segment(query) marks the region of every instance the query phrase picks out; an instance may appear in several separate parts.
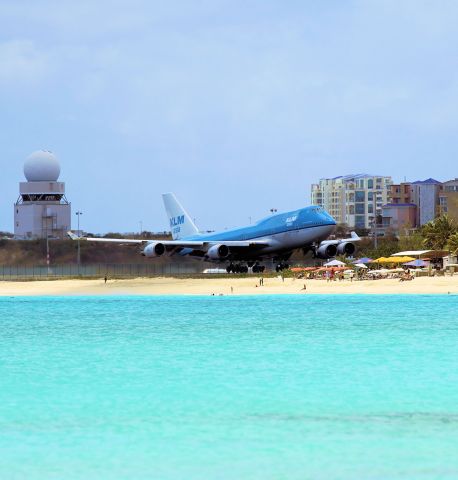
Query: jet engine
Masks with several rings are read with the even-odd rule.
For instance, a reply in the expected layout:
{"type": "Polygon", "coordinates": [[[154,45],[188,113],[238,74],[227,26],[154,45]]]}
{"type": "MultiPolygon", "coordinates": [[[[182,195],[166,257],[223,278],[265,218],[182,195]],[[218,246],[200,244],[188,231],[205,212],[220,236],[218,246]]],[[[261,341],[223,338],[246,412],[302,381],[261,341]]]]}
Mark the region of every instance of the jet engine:
{"type": "Polygon", "coordinates": [[[326,259],[331,258],[336,256],[337,252],[337,247],[336,245],[331,243],[332,244],[325,244],[319,247],[316,251],[315,256],[322,259],[326,259]]]}
{"type": "Polygon", "coordinates": [[[226,259],[229,255],[229,249],[226,245],[222,244],[216,244],[218,245],[214,245],[207,250],[206,256],[211,259],[214,260],[226,259]]]}
{"type": "Polygon", "coordinates": [[[165,250],[165,246],[162,243],[158,242],[150,242],[152,243],[148,243],[144,249],[142,254],[147,257],[158,257],[164,254],[165,250]]]}
{"type": "Polygon", "coordinates": [[[355,252],[356,248],[354,244],[350,242],[341,242],[337,247],[337,253],[340,255],[348,255],[350,256],[355,252]]]}

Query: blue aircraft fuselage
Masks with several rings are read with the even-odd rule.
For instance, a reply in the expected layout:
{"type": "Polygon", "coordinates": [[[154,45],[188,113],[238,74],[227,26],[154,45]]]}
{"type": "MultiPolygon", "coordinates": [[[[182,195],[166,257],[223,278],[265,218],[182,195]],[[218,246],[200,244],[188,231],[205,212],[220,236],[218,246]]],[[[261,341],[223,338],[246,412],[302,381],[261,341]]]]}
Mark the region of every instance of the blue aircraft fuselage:
{"type": "Polygon", "coordinates": [[[335,230],[336,220],[320,206],[310,206],[305,208],[283,213],[274,214],[259,221],[255,224],[239,228],[224,231],[188,236],[182,240],[188,240],[209,241],[213,242],[261,240],[269,241],[270,245],[260,250],[260,255],[277,251],[284,251],[302,247],[319,242],[325,239],[335,230]]]}

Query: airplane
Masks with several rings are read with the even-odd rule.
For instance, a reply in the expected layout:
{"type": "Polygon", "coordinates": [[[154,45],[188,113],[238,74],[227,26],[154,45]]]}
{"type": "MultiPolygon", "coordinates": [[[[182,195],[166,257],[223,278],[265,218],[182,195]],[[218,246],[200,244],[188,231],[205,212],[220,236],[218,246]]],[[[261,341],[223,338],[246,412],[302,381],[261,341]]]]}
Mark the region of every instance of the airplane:
{"type": "Polygon", "coordinates": [[[141,254],[147,257],[159,257],[166,254],[170,256],[176,254],[183,256],[187,255],[216,263],[228,263],[226,269],[227,273],[246,273],[250,267],[253,273],[263,272],[265,267],[258,262],[271,259],[277,263],[276,268],[277,272],[289,267],[287,262],[294,250],[312,251],[316,258],[326,259],[333,258],[338,254],[351,256],[355,250],[354,243],[361,239],[355,232],[351,232],[351,237],[346,239],[326,240],[335,230],[336,220],[320,206],[311,206],[283,213],[275,213],[249,226],[219,232],[201,233],[173,193],[164,193],[163,200],[171,230],[172,240],[97,238],[78,237],[71,232],[67,233],[73,240],[82,239],[93,242],[113,242],[121,244],[144,244],[141,254]]]}

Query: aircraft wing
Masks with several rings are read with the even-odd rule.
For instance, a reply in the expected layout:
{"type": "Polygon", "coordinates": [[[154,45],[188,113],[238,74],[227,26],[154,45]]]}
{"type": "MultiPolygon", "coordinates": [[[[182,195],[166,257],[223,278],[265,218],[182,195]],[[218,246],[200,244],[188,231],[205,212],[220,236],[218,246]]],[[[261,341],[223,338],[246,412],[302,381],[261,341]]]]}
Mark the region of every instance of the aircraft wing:
{"type": "MultiPolygon", "coordinates": [[[[167,247],[192,248],[200,248],[204,246],[204,242],[198,241],[177,241],[150,239],[131,239],[109,238],[93,238],[81,237],[82,240],[93,242],[108,242],[122,244],[137,244],[160,243],[167,247]]],[[[76,235],[74,239],[77,240],[76,235]]]]}
{"type": "Polygon", "coordinates": [[[204,245],[209,246],[219,244],[223,244],[229,247],[242,247],[240,248],[247,247],[245,248],[252,247],[265,247],[270,245],[270,243],[266,241],[249,240],[245,241],[226,241],[222,240],[220,241],[212,240],[210,241],[204,242],[204,245]]]}
{"type": "MultiPolygon", "coordinates": [[[[138,244],[147,243],[148,241],[149,240],[131,239],[126,239],[108,238],[104,238],[80,237],[80,240],[83,240],[93,242],[108,242],[124,244],[138,244]]],[[[78,240],[78,236],[74,236],[77,238],[71,238],[74,240],[78,240]]]]}
{"type": "Polygon", "coordinates": [[[361,238],[355,233],[357,232],[352,231],[351,234],[350,238],[340,239],[329,240],[325,240],[320,243],[320,245],[326,245],[333,244],[337,245],[342,243],[351,242],[356,242],[361,241],[361,238]]]}
{"type": "Polygon", "coordinates": [[[182,249],[186,248],[206,250],[213,245],[219,244],[223,244],[228,247],[237,248],[249,248],[258,247],[260,248],[269,246],[269,242],[265,241],[253,240],[240,241],[208,240],[197,241],[189,240],[168,240],[146,239],[134,239],[112,238],[86,237],[79,237],[69,230],[68,235],[72,240],[83,240],[91,242],[99,242],[125,244],[145,244],[157,242],[163,244],[168,250],[176,248],[177,249],[182,249]]]}

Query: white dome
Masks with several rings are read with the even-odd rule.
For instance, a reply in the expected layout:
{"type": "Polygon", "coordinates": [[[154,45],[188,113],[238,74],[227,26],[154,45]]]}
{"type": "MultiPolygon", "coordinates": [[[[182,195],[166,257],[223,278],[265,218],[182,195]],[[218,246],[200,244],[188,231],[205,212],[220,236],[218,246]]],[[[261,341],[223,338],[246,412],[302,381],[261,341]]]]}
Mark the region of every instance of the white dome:
{"type": "Polygon", "coordinates": [[[56,156],[50,151],[41,150],[32,153],[26,160],[24,164],[24,174],[28,182],[49,181],[57,181],[60,174],[60,164],[56,156]]]}

